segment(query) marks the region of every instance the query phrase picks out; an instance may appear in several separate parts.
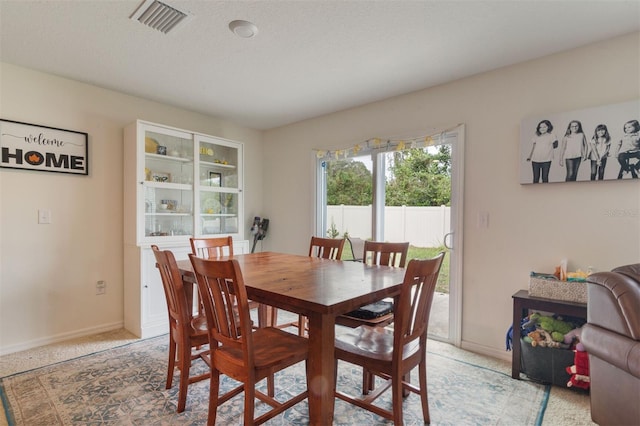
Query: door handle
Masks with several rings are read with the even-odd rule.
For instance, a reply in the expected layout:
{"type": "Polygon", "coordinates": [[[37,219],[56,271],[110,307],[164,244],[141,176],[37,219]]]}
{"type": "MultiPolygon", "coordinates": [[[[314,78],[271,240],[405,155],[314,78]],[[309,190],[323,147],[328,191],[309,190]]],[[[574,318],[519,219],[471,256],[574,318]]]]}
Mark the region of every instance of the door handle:
{"type": "Polygon", "coordinates": [[[448,249],[451,250],[454,248],[448,243],[450,239],[453,235],[453,232],[451,232],[446,234],[445,233],[443,245],[448,249]]]}

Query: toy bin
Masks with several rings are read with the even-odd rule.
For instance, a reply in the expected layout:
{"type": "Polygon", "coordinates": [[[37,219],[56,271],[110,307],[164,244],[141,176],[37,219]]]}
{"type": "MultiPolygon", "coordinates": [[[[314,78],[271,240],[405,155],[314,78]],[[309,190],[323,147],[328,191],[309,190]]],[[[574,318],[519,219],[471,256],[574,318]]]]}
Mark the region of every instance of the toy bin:
{"type": "Polygon", "coordinates": [[[574,351],[566,349],[542,347],[538,346],[534,347],[529,343],[521,339],[521,372],[534,381],[565,387],[570,379],[570,375],[566,371],[566,367],[570,366],[574,364],[574,351]]]}

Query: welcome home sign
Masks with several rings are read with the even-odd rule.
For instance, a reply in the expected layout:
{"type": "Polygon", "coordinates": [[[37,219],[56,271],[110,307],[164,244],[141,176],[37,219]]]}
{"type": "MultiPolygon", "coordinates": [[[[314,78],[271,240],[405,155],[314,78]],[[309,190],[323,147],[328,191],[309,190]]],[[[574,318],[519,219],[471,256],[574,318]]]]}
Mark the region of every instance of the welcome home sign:
{"type": "Polygon", "coordinates": [[[23,169],[41,171],[88,175],[88,134],[84,133],[13,121],[0,119],[0,167],[4,168],[23,169]]]}

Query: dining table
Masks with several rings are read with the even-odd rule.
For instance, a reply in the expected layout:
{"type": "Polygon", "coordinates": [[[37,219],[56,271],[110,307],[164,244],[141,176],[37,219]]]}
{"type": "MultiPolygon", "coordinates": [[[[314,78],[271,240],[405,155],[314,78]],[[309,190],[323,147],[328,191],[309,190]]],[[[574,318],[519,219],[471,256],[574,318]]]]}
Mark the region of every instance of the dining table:
{"type": "MultiPolygon", "coordinates": [[[[336,317],[385,298],[399,296],[406,269],[386,266],[368,265],[361,263],[274,252],[260,252],[219,258],[223,260],[232,258],[238,261],[246,287],[248,298],[253,301],[306,316],[308,320],[309,353],[308,364],[309,373],[308,390],[309,421],[311,425],[331,425],[333,421],[335,381],[334,341],[335,337],[336,317]]],[[[179,260],[177,264],[185,282],[196,283],[190,260],[179,260]]]]}

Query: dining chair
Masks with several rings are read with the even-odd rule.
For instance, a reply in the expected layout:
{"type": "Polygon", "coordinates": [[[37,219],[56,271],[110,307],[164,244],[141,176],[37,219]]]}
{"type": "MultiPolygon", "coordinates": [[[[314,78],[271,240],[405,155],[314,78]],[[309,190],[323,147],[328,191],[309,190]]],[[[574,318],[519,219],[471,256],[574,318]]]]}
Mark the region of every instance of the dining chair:
{"type": "MultiPolygon", "coordinates": [[[[352,328],[356,328],[363,325],[374,327],[385,327],[394,322],[393,305],[393,301],[389,300],[382,300],[362,307],[356,310],[340,316],[336,317],[336,324],[352,328]]],[[[360,256],[367,265],[380,265],[398,267],[405,267],[408,254],[409,242],[386,242],[364,241],[360,256]]],[[[374,389],[375,384],[373,374],[363,369],[363,383],[362,390],[365,395],[374,389]]]]}
{"type": "MultiPolygon", "coordinates": [[[[190,239],[190,243],[193,255],[206,259],[218,259],[224,256],[234,256],[233,245],[233,240],[231,236],[226,237],[202,237],[198,238],[192,237],[190,239]]],[[[271,308],[255,302],[250,301],[249,303],[250,309],[258,309],[258,323],[260,327],[266,324],[271,308]]]]}
{"type": "Polygon", "coordinates": [[[203,237],[199,238],[191,237],[190,240],[192,251],[196,256],[207,259],[215,258],[219,258],[225,255],[233,256],[233,240],[231,236],[226,237],[203,237]]]}
{"type": "MultiPolygon", "coordinates": [[[[215,425],[217,408],[233,397],[244,391],[244,425],[261,424],[308,397],[308,387],[302,392],[284,402],[277,401],[271,388],[266,395],[256,389],[256,384],[263,379],[271,377],[277,372],[303,361],[307,364],[309,349],[308,339],[284,331],[274,327],[264,327],[252,330],[246,289],[238,261],[234,259],[216,261],[204,259],[189,254],[203,302],[208,325],[208,336],[211,353],[209,359],[211,370],[209,402],[208,425],[215,425]],[[220,374],[224,374],[243,384],[219,396],[220,374]],[[255,399],[257,398],[272,407],[269,411],[254,419],[255,399]]],[[[311,382],[307,370],[307,385],[311,382]]]]}
{"type": "Polygon", "coordinates": [[[363,262],[364,250],[364,245],[366,240],[357,237],[353,237],[347,236],[346,239],[347,243],[348,243],[352,258],[352,261],[363,262]]]}
{"type": "Polygon", "coordinates": [[[209,353],[208,349],[199,349],[209,343],[206,320],[206,316],[194,316],[186,294],[183,281],[172,252],[168,250],[162,251],[155,245],[151,245],[156,261],[156,266],[160,272],[167,304],[169,320],[169,354],[166,389],[171,389],[175,367],[180,370],[177,412],[183,412],[186,405],[187,392],[189,384],[211,377],[209,372],[191,377],[189,373],[192,361],[200,358],[206,361],[209,353]]]}
{"type": "Polygon", "coordinates": [[[344,247],[345,239],[340,239],[324,238],[312,236],[310,241],[309,256],[319,257],[327,259],[338,260],[341,258],[343,249],[344,247]]]}
{"type": "MultiPolygon", "coordinates": [[[[367,265],[379,265],[399,267],[404,268],[406,264],[408,254],[409,242],[386,242],[364,241],[363,250],[360,256],[367,265]]],[[[393,307],[392,302],[388,301],[380,301],[340,316],[336,318],[336,324],[354,328],[364,325],[383,327],[393,323],[393,313],[375,314],[382,307],[387,307],[386,311],[392,311],[393,307]]]]}
{"type": "Polygon", "coordinates": [[[365,263],[372,265],[382,265],[398,267],[405,267],[407,261],[409,242],[387,242],[365,241],[363,249],[364,249],[363,258],[365,263]]]}
{"type": "Polygon", "coordinates": [[[424,260],[412,259],[407,266],[397,306],[393,331],[383,328],[362,326],[340,335],[335,340],[335,359],[337,372],[338,361],[342,361],[361,366],[365,370],[386,379],[385,384],[369,394],[358,397],[352,396],[338,390],[336,385],[335,397],[370,411],[392,421],[397,425],[402,425],[402,416],[403,390],[414,392],[420,396],[424,423],[430,423],[427,389],[426,364],[426,347],[429,316],[437,280],[444,255],[444,251],[434,258],[424,260]],[[390,387],[392,394],[392,406],[390,411],[372,403],[390,387]],[[418,365],[419,388],[403,379],[418,365]]]}
{"type": "MultiPolygon", "coordinates": [[[[340,239],[324,238],[312,236],[310,242],[308,257],[316,257],[334,260],[340,260],[344,249],[345,239],[340,239]]],[[[290,322],[279,324],[277,324],[277,310],[274,308],[271,315],[272,326],[276,324],[278,328],[283,328],[294,327],[298,329],[298,335],[304,336],[308,330],[308,322],[306,317],[302,315],[298,315],[298,320],[294,322],[290,322]]]]}

